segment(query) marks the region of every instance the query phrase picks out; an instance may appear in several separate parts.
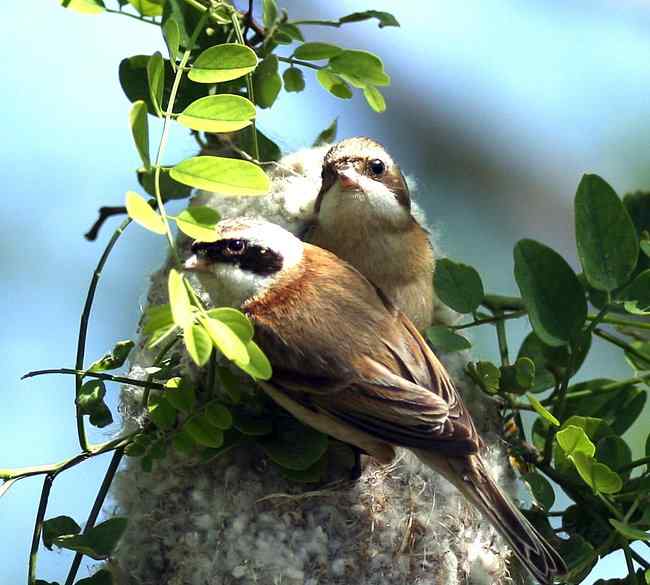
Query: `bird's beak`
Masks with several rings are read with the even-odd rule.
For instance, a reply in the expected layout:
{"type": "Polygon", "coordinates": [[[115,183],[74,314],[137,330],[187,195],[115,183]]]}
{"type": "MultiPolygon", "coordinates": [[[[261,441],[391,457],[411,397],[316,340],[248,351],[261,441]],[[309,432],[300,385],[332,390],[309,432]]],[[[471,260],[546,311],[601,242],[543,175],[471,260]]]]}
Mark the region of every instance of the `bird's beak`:
{"type": "Polygon", "coordinates": [[[358,190],[359,186],[354,168],[350,166],[347,166],[342,168],[337,171],[338,180],[342,190],[358,190]]]}
{"type": "Polygon", "coordinates": [[[186,260],[183,266],[185,270],[190,271],[208,271],[210,264],[205,260],[200,258],[195,254],[186,260]]]}

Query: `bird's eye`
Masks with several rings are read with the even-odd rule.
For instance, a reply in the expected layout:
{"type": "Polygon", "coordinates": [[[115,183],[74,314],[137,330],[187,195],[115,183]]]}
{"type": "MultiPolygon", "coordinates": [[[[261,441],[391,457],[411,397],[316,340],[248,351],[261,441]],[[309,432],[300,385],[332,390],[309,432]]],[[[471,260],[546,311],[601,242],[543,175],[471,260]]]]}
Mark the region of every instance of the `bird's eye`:
{"type": "Polygon", "coordinates": [[[374,159],[369,162],[368,167],[372,175],[377,176],[377,177],[383,175],[386,169],[385,164],[382,160],[378,159],[374,159]]]}
{"type": "Polygon", "coordinates": [[[227,250],[230,254],[235,255],[240,255],[245,251],[246,247],[246,241],[239,239],[235,239],[229,241],[227,245],[227,250]]]}

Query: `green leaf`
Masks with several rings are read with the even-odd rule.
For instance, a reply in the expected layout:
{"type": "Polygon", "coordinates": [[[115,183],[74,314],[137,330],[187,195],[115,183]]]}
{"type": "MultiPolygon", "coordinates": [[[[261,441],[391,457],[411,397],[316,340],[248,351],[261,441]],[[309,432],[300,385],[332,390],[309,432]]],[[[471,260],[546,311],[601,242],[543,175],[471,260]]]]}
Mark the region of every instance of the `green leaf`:
{"type": "Polygon", "coordinates": [[[609,494],[617,493],[622,489],[623,483],[619,475],[611,470],[607,465],[597,462],[594,458],[589,456],[582,452],[576,452],[571,456],[582,479],[591,487],[594,492],[609,494]]]}
{"type": "Polygon", "coordinates": [[[172,429],[176,421],[176,410],[165,397],[156,393],[149,394],[149,396],[147,408],[150,416],[155,425],[162,430],[172,429]]]}
{"type": "Polygon", "coordinates": [[[233,424],[233,418],[229,409],[221,403],[215,400],[214,400],[205,405],[204,418],[212,425],[222,430],[227,430],[231,428],[233,424]]]}
{"type": "Polygon", "coordinates": [[[645,239],[640,242],[640,246],[641,250],[646,256],[650,258],[650,240],[646,239],[645,239]]]}
{"type": "Polygon", "coordinates": [[[49,550],[51,550],[55,539],[64,535],[75,535],[81,533],[81,528],[71,517],[65,516],[58,516],[46,520],[43,524],[42,538],[44,546],[49,550]]]}
{"type": "Polygon", "coordinates": [[[163,110],[163,93],[165,82],[165,75],[163,59],[160,52],[156,52],[150,58],[147,65],[147,77],[151,101],[158,116],[162,117],[164,113],[163,110]]]}
{"type": "Polygon", "coordinates": [[[279,62],[277,56],[270,54],[261,61],[253,74],[253,83],[256,105],[262,108],[268,108],[272,106],[276,99],[282,86],[282,80],[278,72],[278,66],[279,62]]]}
{"type": "Polygon", "coordinates": [[[266,416],[257,416],[244,411],[237,410],[232,412],[233,418],[233,424],[234,428],[244,435],[251,436],[264,436],[269,434],[272,432],[273,428],[272,422],[268,415],[266,416]]]}
{"type": "Polygon", "coordinates": [[[227,133],[236,131],[249,126],[256,115],[256,110],[254,104],[244,97],[230,94],[221,94],[203,97],[192,103],[178,116],[177,121],[184,126],[199,131],[215,133],[227,133]]]}
{"type": "Polygon", "coordinates": [[[621,534],[627,539],[631,541],[639,540],[642,541],[650,541],[650,533],[637,529],[623,522],[617,520],[613,518],[609,518],[609,523],[621,534]]]}
{"type": "Polygon", "coordinates": [[[125,362],[130,352],[135,345],[133,341],[129,340],[124,340],[116,343],[112,351],[96,361],[92,363],[88,370],[94,372],[99,372],[116,369],[122,366],[125,362]]]}
{"type": "Polygon", "coordinates": [[[487,361],[480,361],[474,364],[472,363],[468,364],[468,373],[487,393],[491,394],[498,393],[501,374],[499,368],[492,363],[487,361]]]}
{"type": "Polygon", "coordinates": [[[60,5],[77,12],[88,14],[96,14],[104,11],[103,3],[98,0],[60,0],[60,5]]]}
{"type": "Polygon", "coordinates": [[[295,419],[286,417],[277,427],[274,435],[263,441],[262,446],[269,457],[280,466],[288,469],[300,471],[308,468],[321,459],[327,449],[328,441],[327,436],[313,429],[302,424],[295,419]]]}
{"type": "Polygon", "coordinates": [[[517,358],[515,365],[516,382],[522,389],[528,389],[532,387],[535,377],[535,365],[533,361],[527,357],[517,358]]]}
{"type": "Polygon", "coordinates": [[[567,456],[571,457],[577,453],[582,453],[589,457],[593,457],[595,453],[595,446],[582,428],[573,425],[569,425],[555,434],[555,439],[567,456]]]}
{"type": "MultiPolygon", "coordinates": [[[[192,192],[192,188],[173,180],[170,176],[170,168],[161,168],[160,172],[159,181],[160,191],[164,202],[175,199],[179,199],[188,198],[192,192]]],[[[138,181],[144,189],[150,196],[155,197],[155,172],[153,168],[147,170],[143,168],[137,170],[138,181]]]]}
{"type": "Polygon", "coordinates": [[[112,574],[107,570],[101,569],[89,577],[78,580],[75,585],[113,585],[114,582],[112,574]]]}
{"type": "Polygon", "coordinates": [[[270,189],[270,180],[261,168],[254,164],[247,161],[228,158],[208,156],[198,156],[183,161],[171,169],[170,174],[173,179],[177,181],[195,188],[232,196],[243,195],[261,195],[267,193],[270,189]]]}
{"type": "Polygon", "coordinates": [[[257,66],[258,60],[256,54],[248,47],[235,43],[227,43],[211,47],[202,52],[195,61],[188,75],[190,80],[200,83],[221,83],[239,78],[253,71],[257,66]]]}
{"type": "Polygon", "coordinates": [[[317,483],[326,478],[329,452],[326,452],[322,458],[306,469],[299,471],[285,468],[281,468],[281,473],[284,478],[290,481],[301,483],[317,483]]]}
{"type": "Polygon", "coordinates": [[[169,273],[168,278],[168,292],[171,310],[174,323],[184,330],[192,325],[194,318],[191,302],[183,277],[178,271],[172,268],[169,273]]]}
{"type": "Polygon", "coordinates": [[[384,98],[380,91],[374,86],[368,85],[363,88],[363,93],[366,100],[369,105],[375,112],[380,113],[384,112],[386,109],[386,103],[384,98]]]}
{"type": "Polygon", "coordinates": [[[210,317],[218,320],[226,325],[245,343],[251,340],[254,332],[252,323],[242,312],[236,309],[227,307],[213,308],[207,312],[210,317]]]}
{"type": "Polygon", "coordinates": [[[278,27],[278,31],[289,37],[291,39],[295,41],[299,41],[304,42],[304,38],[299,28],[295,25],[287,22],[282,24],[278,27]]]}
{"type": "Polygon", "coordinates": [[[234,362],[240,367],[249,364],[250,359],[246,344],[240,338],[228,325],[217,319],[211,318],[202,318],[201,323],[215,347],[221,351],[226,358],[234,362]]]}
{"type": "Polygon", "coordinates": [[[188,414],[192,411],[196,401],[196,395],[195,390],[190,381],[184,378],[179,377],[175,377],[168,380],[165,384],[165,389],[164,396],[174,408],[188,414]]]}
{"type": "Polygon", "coordinates": [[[215,242],[218,238],[218,233],[216,229],[216,225],[220,219],[219,213],[215,210],[206,206],[190,206],[179,214],[175,219],[178,228],[189,237],[204,242],[215,242]]]}
{"type": "Polygon", "coordinates": [[[273,161],[279,161],[282,156],[281,150],[277,144],[258,129],[257,130],[258,143],[261,160],[266,162],[273,161]]]}
{"type": "Polygon", "coordinates": [[[432,326],[427,329],[425,333],[427,338],[434,349],[449,353],[465,350],[471,348],[471,344],[468,339],[456,333],[450,328],[443,326],[432,326]]]}
{"type": "MultiPolygon", "coordinates": [[[[119,75],[120,83],[125,94],[131,102],[142,100],[147,104],[148,112],[153,115],[159,115],[152,102],[147,73],[147,68],[150,57],[145,55],[137,55],[121,61],[119,68],[119,75]]],[[[195,100],[208,95],[211,86],[199,84],[183,84],[182,90],[177,94],[174,107],[176,111],[180,111],[195,100]]],[[[164,59],[164,75],[163,104],[169,100],[175,74],[170,62],[171,61],[164,59]]]]}
{"type": "Polygon", "coordinates": [[[367,85],[380,86],[390,85],[390,77],[385,73],[383,63],[380,58],[376,55],[367,51],[355,50],[344,50],[330,59],[329,64],[329,68],[334,72],[343,76],[345,80],[354,86],[359,88],[363,88],[367,85]]]}
{"type": "Polygon", "coordinates": [[[217,368],[217,372],[221,389],[233,404],[239,404],[242,399],[242,381],[226,367],[221,366],[217,368]]]}
{"type": "Polygon", "coordinates": [[[220,447],[223,443],[223,432],[211,424],[207,418],[203,415],[199,415],[187,420],[184,424],[182,430],[200,445],[215,448],[220,447]]]}
{"type": "Polygon", "coordinates": [[[637,263],[639,249],[639,245],[634,225],[623,203],[610,185],[597,175],[584,175],[578,187],[575,199],[575,224],[578,253],[586,277],[591,286],[599,290],[611,291],[625,284],[632,274],[637,263]]]}
{"type": "Polygon", "coordinates": [[[166,229],[165,224],[161,216],[155,211],[151,207],[143,197],[132,191],[126,192],[126,204],[127,212],[130,218],[137,223],[148,230],[161,235],[166,233],[166,229]]]}
{"type": "Polygon", "coordinates": [[[535,393],[541,392],[553,386],[555,382],[554,376],[546,366],[549,365],[545,350],[547,348],[535,333],[531,332],[525,339],[520,348],[517,359],[530,359],[534,363],[535,371],[535,376],[533,384],[530,390],[535,393]]]}
{"type": "Polygon", "coordinates": [[[314,147],[331,144],[336,140],[337,132],[338,118],[335,118],[329,126],[319,133],[312,145],[314,147]]]}
{"type": "Polygon", "coordinates": [[[283,75],[284,87],[287,92],[300,92],[304,90],[305,84],[303,72],[299,69],[295,67],[289,67],[284,71],[283,75]]]}
{"type": "Polygon", "coordinates": [[[181,32],[179,23],[176,17],[172,16],[166,20],[163,26],[163,34],[168,48],[170,59],[175,61],[178,59],[181,40],[181,32]]]}
{"type": "Polygon", "coordinates": [[[208,361],[212,352],[213,342],[211,337],[202,324],[191,324],[183,329],[183,337],[185,346],[190,356],[196,364],[200,367],[204,366],[208,361]]]}
{"type": "Polygon", "coordinates": [[[578,584],[584,580],[598,560],[598,554],[591,543],[578,534],[572,534],[569,540],[558,539],[558,551],[569,568],[569,572],[563,578],[566,583],[578,584]]]}
{"type": "Polygon", "coordinates": [[[555,501],[555,494],[553,489],[549,482],[541,475],[535,472],[532,472],[522,475],[521,479],[527,483],[535,500],[544,510],[548,511],[553,505],[555,501]]]}
{"type": "Polygon", "coordinates": [[[333,73],[327,69],[319,69],[316,75],[321,86],[333,95],[341,99],[350,99],[352,96],[352,92],[347,84],[340,76],[333,73]]]}
{"type": "Polygon", "coordinates": [[[87,555],[96,560],[103,560],[109,557],[112,553],[127,527],[127,519],[123,517],[114,517],[90,529],[83,534],[75,535],[66,535],[58,537],[54,540],[54,544],[59,547],[80,552],[87,555]]]}
{"type": "Polygon", "coordinates": [[[582,429],[592,441],[597,441],[604,437],[614,434],[613,429],[603,420],[598,418],[574,415],[568,418],[562,425],[563,428],[570,425],[578,427],[582,429]]]}
{"type": "Polygon", "coordinates": [[[584,290],[572,269],[560,255],[549,247],[532,240],[520,240],[514,248],[515,268],[515,278],[529,313],[529,318],[534,331],[544,343],[553,346],[562,345],[577,337],[586,319],[587,313],[587,304],[584,290]]]}
{"type": "Polygon", "coordinates": [[[193,455],[196,449],[194,440],[190,436],[186,431],[180,431],[174,435],[172,439],[172,444],[175,450],[181,454],[185,456],[189,456],[193,455]]]}
{"type": "Polygon", "coordinates": [[[603,463],[614,469],[619,468],[632,462],[632,455],[630,447],[627,444],[620,436],[610,435],[599,440],[596,445],[596,453],[595,457],[598,461],[603,463]]]}
{"type": "Polygon", "coordinates": [[[343,49],[335,45],[321,42],[307,42],[297,47],[293,55],[295,58],[306,61],[315,61],[329,59],[343,52],[343,49]]]}
{"type": "Polygon", "coordinates": [[[529,393],[527,396],[530,403],[534,410],[541,416],[550,422],[553,426],[560,426],[560,423],[556,417],[543,406],[539,400],[529,393]]]}
{"type": "Polygon", "coordinates": [[[433,280],[436,293],[442,302],[460,313],[470,313],[477,309],[484,297],[484,288],[480,277],[475,269],[467,265],[454,262],[446,257],[437,261],[433,280]]]}
{"type": "Polygon", "coordinates": [[[127,0],[142,16],[160,16],[163,14],[163,10],[164,0],[127,0]]]}
{"type": "Polygon", "coordinates": [[[76,403],[79,408],[81,414],[88,415],[94,411],[96,407],[104,398],[106,391],[105,385],[103,381],[94,379],[88,381],[83,384],[76,399],[76,403]]]}
{"type": "Polygon", "coordinates": [[[378,27],[383,28],[389,26],[400,27],[399,23],[393,15],[387,12],[374,10],[368,10],[361,12],[355,12],[339,19],[339,22],[344,23],[349,23],[363,21],[374,18],[378,20],[378,27]]]}
{"type": "Polygon", "coordinates": [[[165,304],[161,305],[149,305],[144,312],[142,332],[146,336],[150,335],[155,331],[161,328],[169,326],[174,324],[171,308],[169,304],[165,304]]]}
{"type": "Polygon", "coordinates": [[[278,19],[279,10],[277,4],[274,0],[263,0],[262,4],[263,6],[263,19],[264,27],[267,29],[271,29],[278,19]]]}
{"type": "Polygon", "coordinates": [[[136,148],[143,163],[146,169],[151,166],[149,148],[149,134],[147,114],[147,106],[144,101],[140,100],[134,102],[130,111],[130,117],[129,117],[132,134],[136,148]]]}
{"type": "Polygon", "coordinates": [[[650,269],[647,269],[637,275],[629,285],[625,287],[617,297],[625,301],[624,306],[626,311],[633,314],[646,315],[650,315],[650,269]]]}
{"type": "Polygon", "coordinates": [[[235,362],[241,369],[252,377],[257,380],[267,380],[271,378],[272,374],[272,368],[268,359],[259,347],[254,341],[249,341],[246,345],[249,358],[248,363],[235,362]]]}

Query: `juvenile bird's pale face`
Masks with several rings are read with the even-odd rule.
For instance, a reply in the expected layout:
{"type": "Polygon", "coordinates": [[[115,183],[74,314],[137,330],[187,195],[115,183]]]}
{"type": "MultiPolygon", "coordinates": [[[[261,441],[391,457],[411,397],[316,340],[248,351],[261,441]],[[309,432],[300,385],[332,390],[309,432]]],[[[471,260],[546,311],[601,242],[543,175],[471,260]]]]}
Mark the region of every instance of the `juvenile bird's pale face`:
{"type": "Polygon", "coordinates": [[[315,210],[322,225],[335,225],[350,218],[379,225],[389,225],[397,228],[407,225],[411,219],[410,208],[410,197],[406,183],[398,166],[381,145],[367,138],[352,138],[343,141],[332,147],[325,157],[322,175],[322,186],[315,205],[315,210]]]}
{"type": "Polygon", "coordinates": [[[185,269],[197,272],[198,277],[215,304],[238,307],[246,301],[259,295],[271,286],[283,272],[300,262],[303,252],[303,245],[301,241],[285,230],[274,224],[249,218],[238,218],[220,222],[218,226],[220,239],[215,242],[195,242],[192,247],[194,254],[185,263],[185,269]]]}

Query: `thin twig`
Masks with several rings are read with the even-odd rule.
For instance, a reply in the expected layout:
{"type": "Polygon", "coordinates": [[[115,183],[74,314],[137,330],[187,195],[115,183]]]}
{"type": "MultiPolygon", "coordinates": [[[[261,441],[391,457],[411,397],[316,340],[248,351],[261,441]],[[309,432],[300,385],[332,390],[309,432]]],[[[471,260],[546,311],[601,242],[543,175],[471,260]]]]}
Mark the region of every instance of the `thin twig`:
{"type": "Polygon", "coordinates": [[[278,56],[278,60],[284,62],[289,63],[293,65],[299,65],[305,67],[311,68],[317,70],[323,69],[323,67],[307,61],[296,59],[292,57],[288,57],[278,56]]]}
{"type": "Polygon", "coordinates": [[[49,496],[54,477],[48,474],[44,479],[35,522],[29,559],[28,578],[27,585],[34,585],[36,578],[36,571],[38,550],[49,496]]]}
{"type": "Polygon", "coordinates": [[[32,371],[27,373],[20,378],[22,380],[43,375],[56,374],[74,375],[80,378],[87,377],[95,378],[109,381],[119,383],[146,388],[161,389],[165,387],[162,384],[154,382],[150,382],[143,380],[139,380],[132,378],[107,374],[100,372],[96,372],[67,368],[59,368],[57,369],[49,369],[32,371]]]}
{"type": "Polygon", "coordinates": [[[125,206],[104,206],[99,208],[99,216],[88,232],[83,236],[89,241],[95,241],[102,226],[107,219],[112,216],[126,214],[127,210],[125,206]]]}
{"type": "MultiPolygon", "coordinates": [[[[124,448],[117,448],[114,453],[108,468],[85,525],[83,534],[87,534],[94,526],[114,477],[124,454],[124,448]]],[[[82,560],[83,553],[77,552],[73,560],[64,585],[72,585],[82,560]]]]}
{"type": "Polygon", "coordinates": [[[140,16],[136,15],[120,10],[105,8],[105,12],[112,14],[115,14],[129,17],[145,23],[154,25],[160,27],[160,22],[153,20],[148,20],[140,16]]]}
{"type": "Polygon", "coordinates": [[[643,465],[650,464],[650,456],[647,456],[631,462],[616,469],[617,473],[622,473],[643,465]]]}
{"type": "Polygon", "coordinates": [[[453,325],[449,327],[454,330],[459,330],[479,326],[486,324],[492,324],[508,320],[520,318],[526,315],[528,311],[520,310],[510,313],[501,313],[492,317],[481,319],[476,319],[472,322],[459,325],[453,325]]]}
{"type": "Polygon", "coordinates": [[[594,334],[603,339],[622,349],[627,353],[640,359],[650,364],[650,358],[645,354],[641,352],[624,341],[616,337],[601,329],[597,328],[594,330],[594,334]]]}
{"type": "MultiPolygon", "coordinates": [[[[103,269],[114,246],[121,235],[131,222],[131,218],[127,218],[122,223],[115,231],[104,250],[96,267],[93,273],[89,287],[80,321],[75,365],[76,371],[83,371],[87,334],[90,315],[96,291],[101,275],[103,269]]],[[[75,400],[77,432],[80,446],[83,451],[88,451],[88,443],[85,431],[83,416],[77,400],[75,400]]],[[[80,394],[83,383],[83,375],[77,375],[75,382],[75,398],[78,399],[80,394]]]]}

